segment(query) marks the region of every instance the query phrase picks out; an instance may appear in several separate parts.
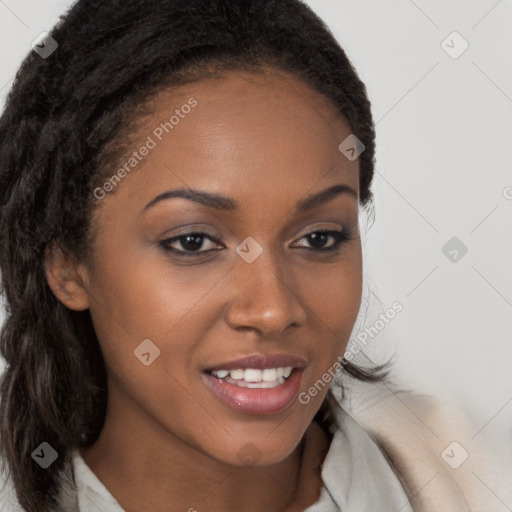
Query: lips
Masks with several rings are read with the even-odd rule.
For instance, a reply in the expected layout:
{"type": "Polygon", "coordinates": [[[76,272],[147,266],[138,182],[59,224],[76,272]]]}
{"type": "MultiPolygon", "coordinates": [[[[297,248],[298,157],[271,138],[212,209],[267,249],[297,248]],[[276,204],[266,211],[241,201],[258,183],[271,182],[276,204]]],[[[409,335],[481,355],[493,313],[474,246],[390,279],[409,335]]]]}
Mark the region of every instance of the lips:
{"type": "Polygon", "coordinates": [[[224,362],[205,368],[204,372],[211,373],[212,371],[225,370],[247,369],[250,368],[263,370],[267,368],[288,367],[303,369],[308,363],[302,357],[294,355],[284,354],[267,355],[259,354],[252,355],[237,359],[224,362]]]}
{"type": "Polygon", "coordinates": [[[205,371],[202,376],[206,385],[215,397],[230,408],[242,413],[253,415],[267,415],[280,412],[292,405],[300,390],[302,383],[303,371],[296,369],[284,383],[270,389],[252,389],[248,387],[240,387],[223,381],[214,377],[205,371]]]}
{"type": "Polygon", "coordinates": [[[294,355],[284,354],[267,355],[256,354],[213,365],[205,369],[202,376],[205,383],[211,392],[223,403],[233,409],[246,414],[257,415],[267,415],[277,413],[291,406],[299,392],[302,385],[303,371],[307,363],[302,357],[294,355]],[[288,378],[278,377],[274,382],[262,383],[260,377],[257,384],[241,380],[236,382],[228,376],[222,378],[218,378],[218,372],[225,370],[233,372],[239,370],[252,373],[251,369],[259,373],[274,368],[291,370],[288,378]]]}

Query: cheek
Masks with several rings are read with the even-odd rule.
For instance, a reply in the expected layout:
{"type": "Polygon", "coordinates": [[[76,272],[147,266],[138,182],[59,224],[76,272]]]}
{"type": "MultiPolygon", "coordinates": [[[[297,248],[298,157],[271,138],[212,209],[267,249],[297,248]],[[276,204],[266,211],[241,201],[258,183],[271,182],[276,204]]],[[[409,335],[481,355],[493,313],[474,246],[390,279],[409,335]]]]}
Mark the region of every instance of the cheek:
{"type": "Polygon", "coordinates": [[[325,328],[335,333],[353,326],[359,310],[362,290],[362,277],[359,271],[353,268],[347,268],[340,266],[332,271],[321,275],[317,274],[309,279],[307,301],[318,316],[318,321],[324,322],[325,328]]]}
{"type": "Polygon", "coordinates": [[[200,374],[197,358],[198,351],[206,339],[213,319],[218,318],[217,308],[219,301],[216,287],[225,272],[212,267],[208,269],[198,266],[175,269],[167,262],[130,262],[124,258],[117,260],[117,264],[98,269],[92,292],[96,298],[91,305],[91,314],[109,373],[113,377],[112,385],[117,387],[118,396],[130,396],[147,415],[157,419],[164,425],[171,426],[183,439],[190,439],[190,423],[201,427],[205,422],[205,412],[211,407],[197,391],[200,374]],[[178,418],[188,418],[185,423],[178,418]]]}
{"type": "MultiPolygon", "coordinates": [[[[360,309],[362,294],[362,263],[360,247],[356,245],[350,253],[346,252],[346,257],[332,265],[318,266],[315,271],[304,273],[307,277],[302,280],[303,294],[310,314],[309,318],[311,331],[315,333],[316,347],[310,347],[310,355],[314,363],[310,368],[307,376],[310,383],[315,382],[325,376],[330,383],[333,377],[325,375],[328,370],[335,373],[337,368],[332,366],[339,362],[346,349],[360,309]]],[[[327,388],[319,392],[314,402],[320,403],[327,392],[327,388]]]]}
{"type": "Polygon", "coordinates": [[[307,271],[302,272],[301,284],[302,296],[313,314],[312,321],[318,323],[323,332],[337,339],[339,347],[341,342],[347,342],[356,320],[360,308],[362,293],[362,259],[360,245],[355,243],[345,251],[344,256],[337,263],[311,266],[307,271]]]}
{"type": "Polygon", "coordinates": [[[123,339],[122,345],[131,345],[146,338],[162,340],[167,339],[171,332],[191,326],[190,317],[195,310],[208,311],[213,302],[210,294],[222,278],[226,270],[213,265],[176,266],[166,260],[164,255],[155,252],[143,258],[133,254],[125,254],[115,260],[114,264],[105,263],[110,259],[103,257],[90,288],[92,302],[91,310],[100,339],[108,340],[113,337],[108,333],[113,329],[117,332],[115,340],[123,339]]]}
{"type": "Polygon", "coordinates": [[[203,396],[200,361],[202,346],[215,340],[212,329],[220,314],[218,306],[223,304],[221,293],[224,288],[223,278],[227,270],[219,265],[197,265],[176,267],[163,257],[129,258],[126,254],[113,265],[105,265],[99,269],[95,278],[93,293],[101,300],[101,304],[96,301],[90,309],[109,373],[113,378],[113,385],[117,385],[121,396],[130,396],[147,415],[170,427],[182,437],[190,440],[190,424],[200,426],[211,416],[204,413],[213,407],[203,396]]]}

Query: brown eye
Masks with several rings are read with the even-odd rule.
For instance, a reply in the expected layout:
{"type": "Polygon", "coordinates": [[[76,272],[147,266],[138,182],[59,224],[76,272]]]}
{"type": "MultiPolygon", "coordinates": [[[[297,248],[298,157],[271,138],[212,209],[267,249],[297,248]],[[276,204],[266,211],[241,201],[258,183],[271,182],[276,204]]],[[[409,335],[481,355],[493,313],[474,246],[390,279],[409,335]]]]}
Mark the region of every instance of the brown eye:
{"type": "Polygon", "coordinates": [[[221,243],[208,234],[201,232],[192,232],[188,233],[185,233],[178,236],[163,240],[159,244],[164,250],[170,252],[185,256],[196,256],[207,253],[216,249],[199,250],[204,247],[205,240],[209,240],[213,242],[221,243]],[[181,246],[181,249],[173,247],[173,245],[177,245],[181,246]]]}
{"type": "Polygon", "coordinates": [[[303,248],[322,253],[339,250],[340,245],[352,239],[352,233],[348,230],[343,231],[331,230],[317,230],[306,235],[301,239],[306,239],[311,246],[309,247],[299,246],[303,248]],[[335,240],[330,246],[326,247],[325,246],[330,239],[335,240]]]}

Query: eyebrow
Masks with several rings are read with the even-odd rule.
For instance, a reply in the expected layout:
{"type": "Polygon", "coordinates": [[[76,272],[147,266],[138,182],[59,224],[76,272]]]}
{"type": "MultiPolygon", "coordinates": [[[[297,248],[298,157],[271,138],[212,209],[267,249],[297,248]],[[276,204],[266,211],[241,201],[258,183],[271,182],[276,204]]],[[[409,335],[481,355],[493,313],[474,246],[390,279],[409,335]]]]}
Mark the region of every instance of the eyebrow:
{"type": "MultiPolygon", "coordinates": [[[[146,211],[162,201],[174,198],[183,198],[217,210],[224,210],[229,211],[237,209],[239,205],[237,201],[231,198],[195,189],[186,188],[188,189],[178,189],[166,191],[158,195],[143,208],[142,212],[146,211]]],[[[292,214],[295,215],[302,213],[324,204],[343,194],[347,194],[357,200],[357,192],[350,186],[343,184],[337,184],[315,194],[311,194],[305,198],[298,201],[292,214]]]]}

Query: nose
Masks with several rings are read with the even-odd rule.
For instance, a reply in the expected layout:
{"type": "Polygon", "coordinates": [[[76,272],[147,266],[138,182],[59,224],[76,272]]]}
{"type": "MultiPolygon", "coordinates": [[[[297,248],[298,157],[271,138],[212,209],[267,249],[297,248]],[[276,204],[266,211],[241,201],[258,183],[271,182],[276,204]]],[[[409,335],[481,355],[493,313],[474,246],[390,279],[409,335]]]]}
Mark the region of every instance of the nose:
{"type": "Polygon", "coordinates": [[[233,294],[226,313],[226,321],[233,329],[240,330],[250,329],[258,331],[262,337],[277,337],[291,326],[299,326],[305,324],[307,317],[307,312],[299,295],[298,287],[290,271],[286,269],[276,256],[271,254],[271,250],[264,250],[254,262],[248,263],[241,258],[236,261],[232,276],[233,282],[233,294]]]}

